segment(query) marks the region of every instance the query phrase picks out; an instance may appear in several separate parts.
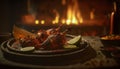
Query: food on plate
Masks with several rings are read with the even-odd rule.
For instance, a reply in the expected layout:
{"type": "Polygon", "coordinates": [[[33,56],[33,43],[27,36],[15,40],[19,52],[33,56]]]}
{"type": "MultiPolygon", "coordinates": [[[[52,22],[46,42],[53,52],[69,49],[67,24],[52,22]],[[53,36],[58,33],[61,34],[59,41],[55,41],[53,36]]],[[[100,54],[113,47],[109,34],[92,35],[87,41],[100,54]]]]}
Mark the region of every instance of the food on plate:
{"type": "Polygon", "coordinates": [[[101,39],[106,40],[120,40],[120,35],[109,35],[101,37],[101,39]]]}
{"type": "Polygon", "coordinates": [[[79,47],[75,45],[71,45],[67,44],[68,45],[64,45],[64,48],[68,49],[72,48],[70,49],[74,48],[78,48],[79,47]]]}
{"type": "Polygon", "coordinates": [[[32,51],[36,48],[34,47],[30,46],[32,47],[25,47],[20,49],[20,51],[26,52],[31,51],[32,51]]]}
{"type": "Polygon", "coordinates": [[[75,37],[74,38],[69,40],[69,41],[66,42],[69,44],[78,45],[79,42],[80,44],[81,39],[81,35],[75,37]]]}
{"type": "Polygon", "coordinates": [[[62,32],[60,32],[60,30],[61,26],[57,28],[54,28],[46,30],[39,30],[35,33],[36,35],[36,37],[35,38],[28,35],[28,36],[23,38],[19,38],[19,41],[22,46],[23,47],[34,46],[36,50],[37,49],[59,49],[63,48],[63,44],[64,46],[66,42],[66,38],[65,35],[66,31],[62,32]]]}
{"type": "MultiPolygon", "coordinates": [[[[43,30],[41,29],[33,33],[27,31],[22,29],[23,34],[22,32],[21,34],[22,34],[21,38],[19,33],[18,32],[19,36],[17,37],[16,33],[14,36],[16,40],[17,43],[18,41],[19,45],[17,45],[22,47],[17,47],[18,48],[22,48],[18,50],[23,51],[30,51],[35,49],[36,50],[49,50],[62,49],[66,49],[70,48],[68,49],[75,48],[84,48],[82,47],[86,46],[86,42],[82,41],[81,39],[82,39],[81,35],[80,35],[73,37],[72,37],[68,40],[66,37],[66,32],[69,30],[62,31],[61,33],[61,30],[60,30],[62,26],[61,24],[60,26],[56,28],[52,28],[45,30],[43,30]],[[23,32],[24,33],[26,34],[24,36],[23,32]]],[[[16,44],[15,47],[13,46],[12,47],[15,48],[16,48],[16,44]]]]}
{"type": "Polygon", "coordinates": [[[30,36],[34,38],[36,37],[36,34],[30,32],[26,30],[21,28],[14,25],[13,28],[13,34],[14,38],[18,40],[18,39],[28,37],[26,36],[30,36]]]}

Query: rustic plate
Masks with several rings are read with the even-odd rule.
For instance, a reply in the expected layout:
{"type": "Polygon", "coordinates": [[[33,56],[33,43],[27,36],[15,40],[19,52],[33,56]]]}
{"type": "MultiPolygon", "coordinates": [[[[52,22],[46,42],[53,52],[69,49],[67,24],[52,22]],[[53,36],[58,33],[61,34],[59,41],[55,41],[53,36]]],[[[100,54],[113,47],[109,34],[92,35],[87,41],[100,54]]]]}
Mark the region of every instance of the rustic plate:
{"type": "MultiPolygon", "coordinates": [[[[18,49],[13,48],[12,45],[19,45],[19,43],[17,44],[15,40],[13,39],[15,38],[11,38],[9,41],[8,39],[7,46],[10,51],[26,54],[39,54],[43,55],[48,54],[58,54],[67,53],[79,50],[80,51],[84,51],[84,49],[86,49],[89,45],[89,43],[86,44],[88,45],[78,47],[76,48],[71,48],[67,49],[63,48],[64,49],[51,50],[36,50],[26,51],[28,52],[21,51],[18,49]]],[[[68,37],[68,39],[69,39],[69,38],[68,37]]]]}
{"type": "Polygon", "coordinates": [[[81,63],[86,61],[90,59],[95,57],[96,55],[95,49],[94,51],[90,46],[86,46],[84,49],[76,50],[68,52],[53,54],[54,53],[50,54],[41,54],[43,55],[39,54],[34,54],[22,53],[13,51],[8,49],[7,44],[9,41],[10,40],[3,42],[1,45],[1,49],[3,53],[5,59],[6,58],[8,60],[10,60],[16,62],[31,64],[35,64],[46,65],[64,65],[68,64],[66,65],[73,63],[73,64],[79,62],[81,63]]]}

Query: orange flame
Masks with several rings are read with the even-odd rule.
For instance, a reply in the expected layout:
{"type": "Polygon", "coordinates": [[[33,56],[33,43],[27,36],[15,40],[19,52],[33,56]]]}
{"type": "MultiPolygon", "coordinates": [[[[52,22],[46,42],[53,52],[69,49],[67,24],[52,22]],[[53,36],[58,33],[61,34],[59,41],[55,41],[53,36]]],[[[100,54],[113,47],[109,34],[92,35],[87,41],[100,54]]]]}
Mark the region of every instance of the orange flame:
{"type": "Polygon", "coordinates": [[[69,25],[70,24],[74,24],[83,23],[83,19],[81,15],[79,10],[79,6],[77,0],[71,0],[71,1],[73,4],[68,5],[67,16],[66,24],[69,25]]]}
{"type": "Polygon", "coordinates": [[[53,10],[53,12],[54,12],[56,16],[54,20],[52,22],[53,24],[57,24],[59,21],[59,17],[60,17],[58,12],[56,11],[58,10],[53,10]]]}

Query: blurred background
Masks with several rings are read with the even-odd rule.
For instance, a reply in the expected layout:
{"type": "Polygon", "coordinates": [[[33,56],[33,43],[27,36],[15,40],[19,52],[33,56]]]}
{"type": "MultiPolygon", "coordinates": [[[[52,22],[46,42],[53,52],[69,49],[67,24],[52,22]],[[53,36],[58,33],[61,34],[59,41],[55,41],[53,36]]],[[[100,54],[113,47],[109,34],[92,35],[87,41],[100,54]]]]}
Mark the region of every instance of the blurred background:
{"type": "MultiPolygon", "coordinates": [[[[11,33],[13,28],[13,25],[18,22],[23,23],[21,20],[23,15],[29,14],[35,17],[35,19],[39,21],[40,22],[42,22],[38,24],[39,26],[43,26],[43,27],[47,25],[52,26],[52,25],[63,24],[67,25],[67,26],[71,25],[73,26],[72,30],[73,29],[72,33],[78,34],[89,35],[104,35],[109,34],[110,30],[111,16],[112,11],[114,11],[114,2],[119,1],[117,0],[2,0],[0,3],[0,33],[11,33]],[[75,29],[77,32],[74,32],[75,29]],[[77,28],[79,29],[76,30],[76,28],[77,28]],[[72,25],[76,24],[75,25],[75,26],[72,25]]],[[[36,24],[36,23],[32,23],[33,25],[36,24]]]]}

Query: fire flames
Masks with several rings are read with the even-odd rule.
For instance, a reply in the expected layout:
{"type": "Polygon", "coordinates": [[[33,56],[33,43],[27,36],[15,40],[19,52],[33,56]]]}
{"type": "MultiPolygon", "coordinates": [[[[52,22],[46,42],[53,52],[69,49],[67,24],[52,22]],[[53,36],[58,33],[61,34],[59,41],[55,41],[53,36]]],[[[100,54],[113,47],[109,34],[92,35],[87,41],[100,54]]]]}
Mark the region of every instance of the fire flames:
{"type": "MultiPolygon", "coordinates": [[[[66,14],[67,18],[61,20],[62,24],[68,24],[66,25],[75,24],[83,23],[83,19],[79,10],[79,6],[77,0],[71,0],[71,4],[70,2],[67,7],[67,12],[66,10],[67,14],[67,16],[66,14]]],[[[55,11],[56,13],[56,17],[54,21],[53,20],[53,24],[54,24],[59,22],[59,17],[60,17],[58,13],[55,11]]],[[[63,5],[66,4],[65,1],[63,5]]],[[[66,0],[62,0],[64,1],[66,0]]]]}
{"type": "MultiPolygon", "coordinates": [[[[81,12],[83,11],[82,7],[83,8],[82,6],[80,11],[80,6],[83,5],[81,0],[81,2],[78,0],[61,0],[61,3],[60,3],[54,7],[52,2],[51,4],[50,2],[50,9],[46,9],[47,6],[46,5],[47,3],[45,2],[45,6],[43,5],[37,5],[34,7],[38,10],[35,10],[31,7],[27,7],[30,9],[32,8],[35,12],[32,12],[33,11],[31,10],[28,11],[32,13],[29,13],[31,14],[23,16],[22,21],[24,23],[32,25],[57,25],[61,24],[68,25],[100,25],[98,26],[104,25],[101,23],[105,23],[106,15],[100,15],[101,13],[100,14],[96,13],[96,8],[92,7],[94,8],[90,8],[89,5],[84,7],[89,9],[85,10],[85,12],[81,12]],[[101,21],[100,17],[101,18],[104,17],[101,21]],[[99,15],[101,16],[96,16],[99,15]]],[[[59,1],[55,1],[55,4],[59,3],[57,2],[59,1]]],[[[85,5],[87,5],[86,2],[85,5]]]]}
{"type": "MultiPolygon", "coordinates": [[[[56,9],[53,10],[54,13],[55,14],[55,17],[54,20],[52,20],[52,22],[51,22],[52,24],[58,24],[58,23],[62,23],[62,24],[71,25],[71,24],[78,25],[79,23],[83,23],[83,18],[82,17],[79,9],[79,5],[77,0],[70,0],[70,2],[68,4],[66,3],[66,0],[62,0],[62,3],[65,3],[61,5],[64,5],[67,4],[66,6],[67,6],[66,14],[65,14],[66,16],[63,19],[62,16],[60,16],[59,12],[56,9]],[[62,18],[61,20],[60,18],[62,18]]],[[[45,24],[45,20],[42,20],[40,21],[41,23],[40,24],[45,24]]],[[[38,22],[39,22],[39,21],[35,20],[35,24],[39,24],[38,22]]],[[[63,14],[63,15],[65,15],[63,14]]]]}
{"type": "Polygon", "coordinates": [[[80,13],[78,4],[77,0],[73,0],[71,1],[73,4],[68,5],[67,14],[67,18],[66,23],[67,25],[72,24],[74,24],[83,23],[83,19],[80,13]]]}

